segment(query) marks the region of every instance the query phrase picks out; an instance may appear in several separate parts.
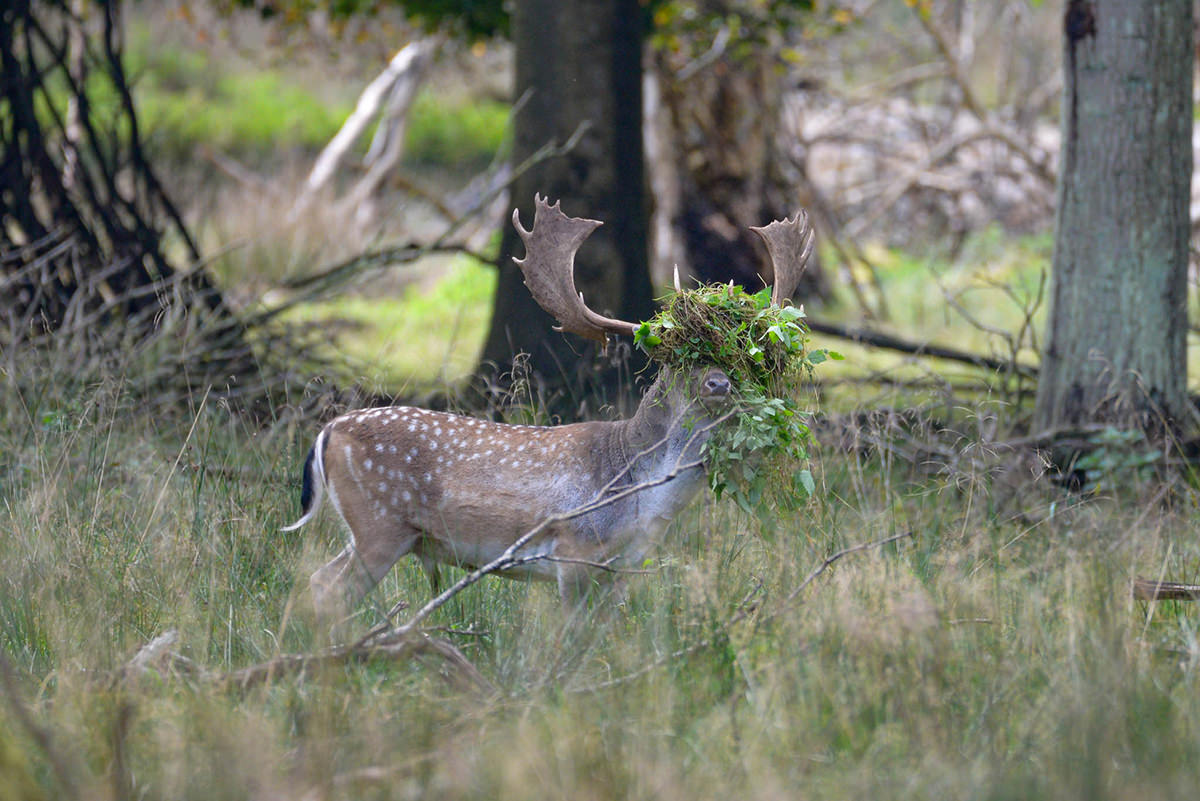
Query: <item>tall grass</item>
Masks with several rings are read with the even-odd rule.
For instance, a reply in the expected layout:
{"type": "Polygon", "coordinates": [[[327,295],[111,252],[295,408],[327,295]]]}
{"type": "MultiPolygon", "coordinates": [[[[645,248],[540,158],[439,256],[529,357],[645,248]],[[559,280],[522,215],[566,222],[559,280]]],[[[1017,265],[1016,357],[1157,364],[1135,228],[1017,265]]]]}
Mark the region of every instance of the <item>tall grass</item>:
{"type": "MultiPolygon", "coordinates": [[[[296,515],[297,470],[312,432],[282,421],[262,430],[202,398],[176,417],[146,414],[115,379],[82,389],[48,380],[37,393],[9,388],[0,422],[0,639],[17,677],[17,692],[0,697],[2,786],[62,795],[64,777],[17,715],[27,709],[86,796],[159,798],[490,798],[1032,798],[1176,798],[1192,792],[1200,779],[1197,612],[1185,603],[1132,602],[1128,582],[1136,574],[1191,580],[1199,571],[1197,491],[1188,484],[1121,473],[1102,483],[1110,494],[1082,497],[1025,474],[939,475],[868,452],[821,451],[816,458],[817,498],[796,515],[750,519],[727,504],[701,501],[677,522],[652,575],[629,577],[625,603],[565,622],[551,587],[493,578],[468,589],[433,619],[499,691],[494,697],[448,683],[436,661],[371,662],[279,677],[244,692],[180,670],[122,681],[117,673],[141,646],[167,629],[179,630],[179,652],[214,674],[323,643],[306,610],[305,577],[341,544],[332,515],[292,536],[277,529],[296,515]],[[784,599],[825,556],[840,548],[910,531],[912,540],[844,557],[787,606],[784,599]],[[748,597],[760,610],[730,624],[748,597]],[[686,657],[669,655],[709,641],[686,657]]],[[[406,561],[373,593],[353,626],[364,631],[397,599],[424,600],[429,592],[420,570],[406,561]]]]}

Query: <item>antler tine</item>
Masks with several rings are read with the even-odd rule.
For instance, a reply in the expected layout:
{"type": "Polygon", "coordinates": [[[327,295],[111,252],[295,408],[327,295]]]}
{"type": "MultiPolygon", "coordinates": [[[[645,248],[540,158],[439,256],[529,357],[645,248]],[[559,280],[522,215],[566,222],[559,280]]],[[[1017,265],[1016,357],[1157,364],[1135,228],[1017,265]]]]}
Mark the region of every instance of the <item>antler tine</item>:
{"type": "Polygon", "coordinates": [[[772,293],[772,302],[777,305],[792,297],[814,245],[814,233],[806,211],[801,209],[793,220],[775,221],[763,227],[750,227],[765,241],[774,269],[774,279],[772,293]]]}
{"type": "Polygon", "coordinates": [[[517,209],[513,213],[513,223],[526,248],[526,258],[513,260],[523,272],[525,283],[538,304],[560,322],[556,330],[570,332],[603,343],[607,342],[607,334],[623,334],[632,336],[637,326],[631,323],[604,317],[588,308],[574,285],[573,274],[575,254],[582,243],[602,222],[594,220],[568,217],[562,211],[559,203],[550,204],[539,193],[535,198],[535,216],[532,230],[523,229],[517,209]]]}

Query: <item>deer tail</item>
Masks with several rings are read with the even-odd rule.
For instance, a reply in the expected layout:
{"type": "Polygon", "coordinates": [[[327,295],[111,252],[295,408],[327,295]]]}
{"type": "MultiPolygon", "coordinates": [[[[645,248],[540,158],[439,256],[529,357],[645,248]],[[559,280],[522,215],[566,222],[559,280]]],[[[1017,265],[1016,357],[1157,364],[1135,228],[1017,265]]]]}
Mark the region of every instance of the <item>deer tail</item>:
{"type": "Polygon", "coordinates": [[[320,507],[324,494],[325,483],[324,460],[323,460],[326,432],[322,430],[307,456],[303,472],[301,495],[302,517],[293,524],[283,527],[281,531],[294,531],[310,521],[320,507]]]}

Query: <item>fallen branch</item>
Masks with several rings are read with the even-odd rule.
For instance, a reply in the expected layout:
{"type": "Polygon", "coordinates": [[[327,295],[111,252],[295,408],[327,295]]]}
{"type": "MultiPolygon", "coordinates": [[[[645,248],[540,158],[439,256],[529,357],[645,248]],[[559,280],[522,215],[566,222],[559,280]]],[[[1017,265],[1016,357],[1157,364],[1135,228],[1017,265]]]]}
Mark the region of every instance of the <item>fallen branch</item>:
{"type": "MultiPolygon", "coordinates": [[[[543,161],[571,153],[591,125],[584,120],[564,143],[551,142],[543,146],[514,169],[505,181],[491,188],[469,209],[449,222],[444,230],[431,243],[424,245],[411,243],[366,252],[322,270],[315,274],[284,282],[283,288],[302,291],[290,300],[263,313],[260,321],[274,317],[301,302],[311,300],[366,270],[413,262],[429,254],[441,252],[468,252],[465,247],[453,242],[454,236],[470,219],[484,210],[501,193],[526,172],[543,161]]],[[[478,254],[471,254],[485,263],[489,261],[478,254]]]]}
{"type": "Polygon", "coordinates": [[[1179,600],[1200,600],[1200,585],[1148,579],[1139,577],[1134,579],[1132,587],[1132,594],[1134,599],[1148,601],[1179,600]]]}
{"type": "Polygon", "coordinates": [[[812,332],[840,338],[864,345],[913,355],[945,359],[997,372],[1013,372],[1026,378],[1037,378],[1037,368],[1030,365],[1017,364],[1011,361],[971,353],[946,346],[915,342],[878,331],[825,322],[808,318],[804,321],[812,332]]]}
{"type": "Polygon", "coordinates": [[[462,686],[480,690],[489,695],[498,695],[498,689],[482,675],[457,647],[447,641],[417,632],[398,637],[376,638],[368,642],[361,641],[347,646],[336,646],[314,654],[284,654],[262,663],[230,672],[219,677],[225,684],[243,689],[263,683],[277,676],[292,673],[304,673],[314,669],[339,666],[381,658],[400,660],[425,655],[438,657],[453,669],[449,677],[462,686]]]}
{"type": "MultiPolygon", "coordinates": [[[[438,44],[431,40],[418,40],[408,44],[397,52],[385,70],[364,89],[353,111],[319,156],[291,210],[292,219],[297,217],[307,206],[314,194],[329,181],[341,160],[366,129],[387,102],[389,116],[402,118],[410,105],[428,64],[438,44]]],[[[367,184],[368,190],[376,185],[380,177],[372,174],[367,184]]],[[[373,142],[371,155],[378,157],[380,148],[373,142]]],[[[390,132],[392,120],[384,120],[384,127],[390,132]]],[[[389,159],[384,168],[391,166],[389,159]]]]}

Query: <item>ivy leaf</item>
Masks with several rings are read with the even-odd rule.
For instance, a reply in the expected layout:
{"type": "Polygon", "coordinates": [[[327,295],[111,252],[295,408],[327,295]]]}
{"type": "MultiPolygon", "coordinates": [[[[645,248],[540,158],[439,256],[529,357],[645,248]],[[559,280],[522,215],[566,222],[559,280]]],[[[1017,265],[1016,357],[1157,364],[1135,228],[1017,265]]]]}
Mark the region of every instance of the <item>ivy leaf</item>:
{"type": "Polygon", "coordinates": [[[799,471],[797,477],[801,485],[804,489],[808,497],[812,497],[815,492],[815,482],[810,470],[806,468],[799,471]]]}

